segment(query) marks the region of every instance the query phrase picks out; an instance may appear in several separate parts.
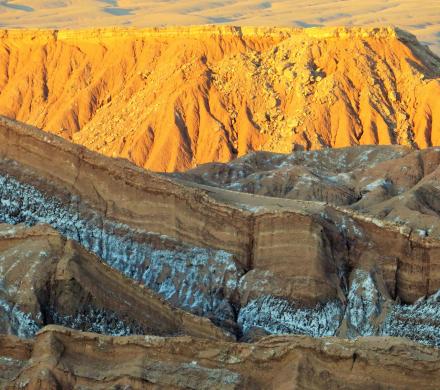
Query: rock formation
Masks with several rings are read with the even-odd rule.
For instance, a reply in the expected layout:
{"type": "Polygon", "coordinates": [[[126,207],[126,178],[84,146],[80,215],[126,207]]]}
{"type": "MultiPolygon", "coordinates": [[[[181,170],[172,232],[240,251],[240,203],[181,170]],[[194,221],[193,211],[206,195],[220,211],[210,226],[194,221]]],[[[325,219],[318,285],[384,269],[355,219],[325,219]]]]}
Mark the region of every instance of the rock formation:
{"type": "Polygon", "coordinates": [[[131,29],[111,29],[74,31],[26,30],[4,30],[0,32],[0,114],[35,125],[110,156],[125,157],[140,166],[159,171],[183,170],[203,163],[217,161],[225,162],[254,150],[289,152],[293,149],[315,149],[363,144],[399,144],[422,148],[440,145],[440,83],[440,60],[411,35],[397,29],[327,28],[296,29],[278,28],[222,27],[218,26],[135,30],[131,29]]]}
{"type": "Polygon", "coordinates": [[[437,197],[439,178],[440,149],[434,147],[418,152],[406,147],[374,147],[366,146],[361,148],[329,149],[312,152],[296,152],[290,155],[263,153],[254,153],[227,164],[206,164],[182,174],[175,174],[171,176],[202,186],[214,186],[235,191],[273,197],[280,203],[280,198],[307,201],[319,201],[338,206],[321,212],[323,218],[336,224],[344,238],[350,267],[377,265],[378,259],[391,297],[398,296],[406,302],[415,300],[417,296],[434,294],[438,287],[431,289],[434,275],[426,276],[437,266],[439,230],[437,197]],[[415,288],[421,283],[413,278],[424,275],[427,283],[422,283],[429,291],[415,288]],[[430,255],[422,255],[423,259],[416,260],[428,245],[430,255]],[[338,216],[334,209],[351,215],[338,216]],[[374,221],[373,225],[366,224],[365,219],[374,221]],[[384,226],[393,227],[394,234],[384,226]],[[412,253],[405,261],[405,253],[412,253]],[[376,248],[370,247],[374,241],[376,248]]]}
{"type": "MultiPolygon", "coordinates": [[[[61,234],[99,256],[107,264],[162,296],[172,305],[208,319],[239,339],[254,340],[265,334],[294,333],[321,336],[351,337],[377,335],[405,336],[429,345],[440,345],[440,313],[437,292],[440,288],[439,256],[440,246],[434,202],[430,213],[426,201],[421,209],[411,208],[405,223],[374,212],[383,201],[391,204],[396,185],[401,191],[396,197],[396,210],[403,210],[410,193],[417,191],[436,177],[438,150],[413,151],[402,147],[346,149],[330,151],[295,153],[291,156],[255,154],[224,166],[208,165],[186,174],[161,175],[142,170],[124,160],[108,158],[31,127],[3,118],[0,123],[1,193],[0,209],[2,221],[11,224],[49,224],[61,234]],[[292,171],[292,181],[286,184],[294,189],[296,168],[302,170],[301,180],[308,181],[314,174],[319,191],[310,190],[309,195],[318,194],[322,201],[291,199],[258,195],[215,187],[219,185],[238,189],[244,183],[251,183],[256,176],[243,174],[243,165],[252,172],[252,160],[257,167],[260,157],[267,170],[260,166],[261,180],[254,183],[270,186],[271,178],[292,171]],[[350,196],[339,198],[341,205],[325,203],[327,186],[341,186],[345,182],[350,196]],[[411,174],[398,185],[395,167],[406,168],[411,174]],[[413,167],[424,166],[418,185],[412,179],[413,167]],[[334,162],[328,169],[313,173],[326,158],[334,162]],[[372,174],[388,174],[388,182],[372,174]],[[369,162],[373,171],[362,170],[369,162]]],[[[431,199],[426,189],[423,199],[431,199]]]]}
{"type": "Polygon", "coordinates": [[[425,347],[401,339],[373,338],[363,338],[353,341],[332,338],[314,339],[298,336],[271,336],[253,344],[241,344],[206,340],[188,337],[164,338],[152,336],[112,337],[74,331],[57,326],[49,326],[39,332],[34,341],[27,341],[0,335],[0,384],[6,389],[25,388],[31,390],[45,388],[135,389],[165,388],[206,389],[370,389],[381,388],[406,389],[410,388],[437,389],[440,370],[440,355],[438,350],[425,347]]]}
{"type": "Polygon", "coordinates": [[[0,111],[10,117],[41,126],[48,132],[0,115],[0,387],[8,389],[139,388],[260,388],[435,389],[439,375],[440,319],[440,167],[440,106],[439,59],[406,33],[393,29],[277,29],[203,27],[182,29],[55,31],[5,31],[0,34],[0,111]],[[142,168],[164,171],[191,169],[185,172],[156,173],[142,168]]]}
{"type": "Polygon", "coordinates": [[[66,239],[50,227],[41,224],[32,228],[21,225],[0,225],[0,268],[2,272],[0,295],[0,333],[15,334],[22,337],[32,337],[40,327],[49,324],[61,324],[76,329],[114,335],[144,334],[161,335],[179,335],[183,334],[220,339],[228,339],[227,334],[218,329],[208,321],[172,307],[157,295],[130,280],[106,265],[75,242],[66,239]]]}

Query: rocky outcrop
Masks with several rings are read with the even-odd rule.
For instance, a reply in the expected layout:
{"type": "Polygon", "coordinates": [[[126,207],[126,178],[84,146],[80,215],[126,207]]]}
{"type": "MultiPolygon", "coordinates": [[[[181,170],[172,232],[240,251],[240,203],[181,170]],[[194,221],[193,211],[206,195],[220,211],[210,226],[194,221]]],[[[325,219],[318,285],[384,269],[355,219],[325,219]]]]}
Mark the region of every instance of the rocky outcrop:
{"type": "MultiPolygon", "coordinates": [[[[214,249],[205,251],[206,258],[212,257],[221,276],[230,269],[232,280],[224,276],[215,287],[227,294],[227,284],[234,286],[233,278],[242,275],[240,269],[263,268],[278,274],[289,273],[292,264],[299,264],[294,278],[309,286],[309,300],[323,299],[336,295],[338,288],[334,266],[327,254],[325,235],[311,216],[299,207],[292,207],[290,211],[280,213],[264,206],[265,212],[258,215],[246,209],[246,201],[241,199],[224,199],[225,192],[208,193],[202,189],[187,187],[157,175],[143,171],[121,160],[112,160],[98,155],[32,128],[4,121],[0,129],[0,138],[5,141],[0,148],[0,156],[21,163],[17,165],[6,162],[2,165],[3,179],[2,193],[3,217],[9,223],[26,222],[30,223],[43,222],[50,223],[68,237],[76,240],[114,266],[121,269],[127,266],[127,261],[139,263],[154,250],[176,247],[174,256],[179,256],[186,249],[174,240],[193,247],[214,249]],[[273,253],[285,258],[285,266],[273,262],[273,253]],[[32,213],[22,208],[22,204],[31,205],[32,213]],[[290,235],[297,236],[298,240],[285,240],[290,235]],[[309,261],[303,265],[304,254],[309,261]],[[55,172],[50,168],[54,165],[58,166],[55,172]],[[17,202],[17,194],[24,199],[17,202]]],[[[191,275],[187,271],[181,270],[183,277],[191,275]]]]}
{"type": "Polygon", "coordinates": [[[84,331],[91,331],[118,336],[134,334],[177,335],[185,334],[202,337],[228,340],[232,338],[212,324],[209,320],[194,316],[172,307],[157,295],[107,266],[95,256],[86,251],[76,242],[67,240],[49,226],[41,225],[30,228],[23,225],[0,225],[0,333],[13,334],[23,337],[33,337],[40,327],[49,324],[59,324],[84,331]]]}
{"type": "Polygon", "coordinates": [[[110,156],[126,157],[137,165],[158,171],[184,170],[206,162],[227,161],[253,150],[265,150],[275,152],[366,144],[399,144],[422,148],[440,144],[439,59],[409,34],[393,28],[304,28],[196,27],[153,29],[106,29],[73,31],[35,30],[4,30],[0,32],[0,114],[40,127],[110,156]]]}
{"type": "Polygon", "coordinates": [[[438,150],[412,151],[405,148],[363,148],[295,154],[291,156],[256,154],[227,165],[208,165],[186,174],[161,175],[142,170],[125,161],[108,158],[21,123],[0,119],[0,220],[9,224],[0,225],[0,334],[0,384],[2,388],[71,388],[75,386],[100,389],[115,387],[151,388],[375,388],[382,387],[435,389],[440,365],[438,351],[421,345],[440,346],[440,280],[437,262],[440,245],[438,236],[435,193],[438,150]],[[328,187],[344,185],[348,196],[325,202],[328,187]],[[321,191],[293,191],[312,176],[321,191]],[[405,224],[376,211],[385,206],[405,217],[405,224]],[[267,196],[245,192],[267,186],[267,196]],[[395,166],[406,169],[407,175],[399,176],[395,166]],[[290,333],[312,336],[264,336],[290,333]],[[150,335],[190,336],[165,338],[150,335]],[[416,344],[397,338],[413,339],[416,344]],[[249,343],[232,343],[236,339],[249,343]]]}
{"type": "Polygon", "coordinates": [[[290,388],[327,389],[331,388],[362,389],[384,388],[403,389],[417,387],[423,389],[436,389],[440,367],[440,358],[438,350],[425,347],[400,339],[386,338],[361,338],[355,341],[348,341],[334,338],[312,339],[307,337],[289,336],[267,337],[254,344],[240,344],[205,340],[188,337],[164,338],[151,336],[127,337],[111,337],[78,332],[55,326],[43,328],[32,343],[0,335],[0,363],[4,369],[0,370],[0,377],[6,390],[24,387],[28,389],[85,387],[90,389],[119,388],[130,387],[134,389],[156,388],[223,389],[275,389],[290,388]]]}
{"type": "Polygon", "coordinates": [[[182,174],[173,174],[172,177],[206,186],[215,186],[233,191],[273,197],[278,202],[283,198],[308,201],[322,201],[329,205],[323,210],[317,211],[323,219],[335,227],[338,233],[334,236],[333,230],[327,227],[333,253],[346,251],[349,268],[365,267],[368,271],[375,264],[379,266],[389,294],[411,303],[419,297],[435,293],[439,289],[437,260],[439,256],[438,241],[440,237],[437,198],[439,177],[440,149],[434,148],[418,151],[401,147],[376,147],[366,146],[361,148],[328,149],[311,152],[296,152],[289,155],[262,153],[251,154],[228,164],[206,164],[182,174]],[[338,234],[343,236],[345,242],[341,247],[338,234]]]}
{"type": "MultiPolygon", "coordinates": [[[[104,260],[110,266],[158,293],[171,304],[197,315],[207,317],[238,338],[253,340],[266,333],[301,333],[315,336],[402,335],[425,343],[439,345],[437,316],[426,316],[430,310],[440,313],[435,296],[420,304],[419,298],[436,293],[440,287],[439,271],[435,261],[440,245],[433,228],[428,238],[414,232],[421,220],[407,219],[412,227],[377,217],[350,205],[340,206],[317,202],[249,194],[200,184],[221,176],[211,175],[209,165],[206,170],[170,178],[144,171],[124,161],[107,158],[25,125],[3,119],[0,128],[1,147],[0,204],[1,220],[10,224],[49,224],[68,239],[75,241],[104,260]],[[418,321],[422,321],[425,330],[421,333],[418,321]]],[[[28,317],[9,311],[8,321],[18,329],[23,324],[26,329],[28,317]]],[[[103,313],[93,308],[88,317],[101,318],[103,313]]],[[[384,160],[386,154],[379,147],[376,158],[384,160]]],[[[398,148],[395,155],[400,157],[409,150],[398,148]]],[[[68,313],[70,324],[78,322],[78,318],[68,313]]],[[[359,149],[359,161],[365,161],[362,152],[371,149],[359,149]]],[[[434,150],[425,150],[422,155],[435,156],[434,150]]],[[[434,171],[426,168],[427,177],[434,171]]]]}

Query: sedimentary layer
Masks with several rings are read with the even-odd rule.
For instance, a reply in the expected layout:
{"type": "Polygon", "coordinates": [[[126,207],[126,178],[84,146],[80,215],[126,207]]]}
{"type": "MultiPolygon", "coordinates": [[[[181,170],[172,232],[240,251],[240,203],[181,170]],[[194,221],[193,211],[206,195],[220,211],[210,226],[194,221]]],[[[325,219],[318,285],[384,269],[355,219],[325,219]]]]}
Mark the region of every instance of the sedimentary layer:
{"type": "Polygon", "coordinates": [[[208,318],[239,338],[254,340],[266,333],[297,333],[317,336],[402,335],[427,344],[440,345],[438,294],[440,283],[437,260],[440,247],[436,229],[423,236],[416,229],[351,209],[320,202],[277,198],[231,191],[190,181],[187,177],[171,178],[145,171],[125,161],[108,158],[29,126],[2,119],[0,128],[1,186],[1,220],[10,224],[49,224],[67,238],[75,241],[104,260],[107,264],[158,293],[174,306],[208,318]]]}
{"type": "MultiPolygon", "coordinates": [[[[353,148],[331,149],[309,152],[296,152],[288,155],[258,152],[247,155],[228,164],[215,163],[202,165],[185,173],[171,176],[201,186],[221,188],[239,192],[274,197],[279,203],[281,198],[296,200],[325,202],[349,213],[356,223],[340,220],[347,240],[347,249],[354,264],[382,261],[387,274],[386,278],[392,292],[398,290],[397,295],[408,301],[407,289],[420,283],[412,278],[431,272],[436,266],[437,250],[433,249],[437,244],[428,244],[433,250],[429,256],[421,255],[420,262],[416,260],[421,253],[418,242],[433,238],[435,242],[439,237],[439,224],[438,185],[440,178],[440,148],[433,148],[417,151],[407,147],[366,146],[353,148]],[[410,237],[411,256],[407,258],[401,254],[407,251],[402,235],[410,237]],[[365,225],[364,218],[375,218],[380,228],[365,225]],[[383,223],[399,228],[398,234],[382,228],[383,223]],[[376,244],[375,252],[368,248],[372,241],[376,244]],[[390,277],[399,279],[398,283],[390,282],[390,277]]],[[[334,211],[330,208],[320,214],[326,219],[338,221],[334,211]]],[[[426,296],[438,290],[437,286],[427,291],[426,296]]]]}
{"type": "MultiPolygon", "coordinates": [[[[300,247],[303,239],[309,241],[311,267],[304,272],[312,279],[316,278],[324,297],[334,294],[335,287],[326,277],[333,264],[326,265],[324,241],[320,227],[306,211],[307,205],[292,205],[291,211],[279,212],[269,209],[257,217],[238,198],[227,201],[215,193],[208,193],[202,189],[188,187],[153,173],[144,171],[122,160],[113,160],[99,155],[28,126],[23,126],[3,119],[0,129],[1,146],[0,153],[3,158],[18,162],[20,166],[6,163],[2,171],[44,193],[47,198],[58,198],[58,202],[62,207],[52,207],[56,212],[64,207],[82,215],[74,218],[88,220],[100,230],[106,222],[116,224],[112,229],[118,236],[118,224],[126,228],[163,235],[194,246],[222,250],[235,256],[238,265],[246,269],[257,267],[270,267],[274,251],[283,251],[287,256],[285,262],[296,262],[301,263],[300,247]],[[298,236],[299,240],[285,240],[289,233],[298,236]],[[300,227],[303,223],[307,226],[306,230],[300,227]],[[93,212],[97,213],[94,218],[89,215],[93,212]]],[[[41,196],[29,196],[30,201],[45,203],[41,196]]],[[[64,224],[73,220],[68,218],[58,218],[54,222],[64,224]]],[[[100,251],[100,245],[92,242],[87,245],[100,251]]],[[[70,234],[76,237],[78,233],[70,228],[70,234]]],[[[115,251],[107,250],[107,254],[111,257],[115,251]]],[[[96,235],[97,240],[102,236],[96,235]]]]}
{"type": "Polygon", "coordinates": [[[23,225],[0,225],[0,268],[2,273],[0,288],[0,333],[13,334],[22,337],[33,337],[42,326],[49,324],[59,324],[84,331],[93,331],[116,336],[134,334],[168,335],[172,336],[185,334],[216,339],[228,339],[228,335],[216,327],[208,320],[191,315],[186,312],[172,307],[158,295],[138,284],[109,267],[74,241],[67,240],[47,225],[40,225],[30,228],[23,225]]]}
{"type": "Polygon", "coordinates": [[[288,388],[327,389],[331,388],[360,389],[386,388],[401,389],[413,388],[436,389],[440,366],[440,358],[438,350],[425,347],[400,339],[384,338],[361,338],[355,341],[348,341],[334,338],[314,339],[298,336],[271,336],[251,345],[206,340],[188,337],[166,338],[150,336],[128,337],[109,337],[88,333],[82,333],[51,325],[40,331],[33,342],[0,335],[0,380],[6,390],[24,387],[31,390],[43,387],[68,389],[81,386],[92,389],[119,388],[130,387],[134,389],[156,388],[217,389],[281,389],[288,388]]]}

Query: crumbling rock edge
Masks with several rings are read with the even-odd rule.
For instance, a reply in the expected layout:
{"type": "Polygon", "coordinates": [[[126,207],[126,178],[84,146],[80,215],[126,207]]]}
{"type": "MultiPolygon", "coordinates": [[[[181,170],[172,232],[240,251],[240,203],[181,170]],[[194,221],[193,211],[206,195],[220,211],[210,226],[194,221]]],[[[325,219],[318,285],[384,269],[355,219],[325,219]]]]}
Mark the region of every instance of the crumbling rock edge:
{"type": "Polygon", "coordinates": [[[29,389],[36,389],[43,384],[68,388],[74,385],[97,389],[119,385],[139,389],[151,386],[162,386],[174,388],[215,389],[240,389],[245,388],[266,389],[283,387],[325,389],[343,386],[348,389],[371,388],[389,386],[396,389],[402,389],[414,386],[425,389],[436,389],[440,365],[440,352],[436,349],[424,347],[401,339],[369,337],[350,341],[333,338],[314,339],[302,336],[270,336],[252,344],[231,343],[186,337],[168,338],[149,336],[111,337],[71,330],[57,326],[48,326],[41,330],[33,341],[26,341],[7,336],[0,336],[0,365],[6,366],[0,377],[7,390],[22,385],[29,389]],[[138,365],[145,369],[139,370],[138,365]]]}

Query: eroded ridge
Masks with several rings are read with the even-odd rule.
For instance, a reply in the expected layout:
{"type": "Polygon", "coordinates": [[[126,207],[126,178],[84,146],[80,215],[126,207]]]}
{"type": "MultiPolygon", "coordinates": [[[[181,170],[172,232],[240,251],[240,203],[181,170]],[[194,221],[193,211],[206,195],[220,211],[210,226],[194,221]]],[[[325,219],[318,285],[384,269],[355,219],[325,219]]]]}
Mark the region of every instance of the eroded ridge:
{"type": "MultiPolygon", "coordinates": [[[[434,233],[427,237],[410,228],[376,216],[320,202],[277,198],[236,192],[188,181],[188,177],[172,179],[144,171],[126,162],[101,156],[31,127],[4,120],[0,128],[1,177],[0,217],[7,223],[49,224],[65,236],[101,257],[106,263],[162,295],[171,304],[208,318],[236,336],[250,341],[268,333],[301,333],[316,336],[402,335],[431,345],[439,345],[439,310],[437,298],[440,282],[437,262],[440,245],[434,233]]],[[[406,151],[398,149],[396,156],[405,155],[406,151]]],[[[75,313],[70,313],[69,321],[75,322],[75,313]]]]}
{"type": "Polygon", "coordinates": [[[83,249],[77,242],[68,240],[47,225],[40,224],[33,227],[18,225],[0,225],[0,269],[2,274],[0,288],[0,328],[2,333],[15,334],[21,337],[33,337],[40,327],[49,324],[59,324],[84,331],[91,331],[118,336],[133,334],[178,335],[185,334],[220,339],[228,338],[228,334],[218,329],[209,321],[174,308],[156,294],[107,266],[95,256],[83,249]]]}
{"type": "Polygon", "coordinates": [[[49,326],[40,331],[34,341],[19,340],[11,337],[0,336],[0,376],[0,384],[5,383],[6,389],[14,389],[23,385],[32,390],[43,385],[66,388],[77,386],[96,388],[130,385],[134,389],[143,389],[148,386],[199,389],[234,389],[251,388],[262,389],[286,387],[324,389],[342,387],[353,389],[373,387],[390,387],[403,390],[409,386],[436,390],[440,366],[439,351],[396,338],[363,338],[353,341],[330,338],[316,339],[298,336],[271,336],[252,344],[232,343],[188,337],[166,338],[150,336],[112,337],[74,331],[57,326],[49,326]]]}
{"type": "Polygon", "coordinates": [[[440,145],[439,95],[440,60],[410,34],[394,28],[313,28],[307,29],[201,26],[180,28],[69,30],[0,30],[0,69],[5,69],[0,78],[0,114],[32,124],[110,156],[127,158],[139,166],[158,171],[184,170],[206,162],[227,161],[255,150],[278,152],[371,144],[396,144],[422,148],[440,145]]]}

